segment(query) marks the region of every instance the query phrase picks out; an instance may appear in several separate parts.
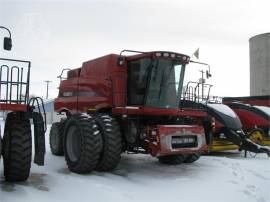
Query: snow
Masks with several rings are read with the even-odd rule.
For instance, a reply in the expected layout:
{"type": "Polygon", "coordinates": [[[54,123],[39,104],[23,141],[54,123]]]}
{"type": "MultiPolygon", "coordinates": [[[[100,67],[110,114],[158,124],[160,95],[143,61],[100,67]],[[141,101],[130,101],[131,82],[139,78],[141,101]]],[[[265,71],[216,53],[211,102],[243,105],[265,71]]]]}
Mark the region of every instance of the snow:
{"type": "Polygon", "coordinates": [[[223,104],[212,104],[208,103],[207,106],[213,109],[226,115],[234,118],[237,117],[237,116],[233,110],[227,106],[223,104]]]}
{"type": "Polygon", "coordinates": [[[93,172],[89,174],[81,175],[69,172],[65,162],[64,157],[53,156],[49,150],[48,139],[48,131],[47,133],[47,145],[46,164],[43,168],[33,164],[30,177],[27,182],[17,183],[8,183],[4,181],[2,162],[0,166],[0,202],[40,202],[44,201],[51,202],[57,202],[61,201],[70,202],[84,201],[103,202],[134,202],[138,201],[143,202],[156,201],[169,202],[173,201],[194,202],[265,202],[270,201],[270,159],[264,154],[258,155],[254,158],[250,156],[248,158],[244,158],[242,153],[236,152],[224,152],[201,157],[199,160],[191,164],[183,164],[174,166],[162,165],[154,158],[148,155],[138,154],[123,154],[119,166],[113,172],[93,172]]]}
{"type": "Polygon", "coordinates": [[[270,107],[262,106],[252,106],[262,111],[268,115],[269,117],[270,115],[270,107]]]}

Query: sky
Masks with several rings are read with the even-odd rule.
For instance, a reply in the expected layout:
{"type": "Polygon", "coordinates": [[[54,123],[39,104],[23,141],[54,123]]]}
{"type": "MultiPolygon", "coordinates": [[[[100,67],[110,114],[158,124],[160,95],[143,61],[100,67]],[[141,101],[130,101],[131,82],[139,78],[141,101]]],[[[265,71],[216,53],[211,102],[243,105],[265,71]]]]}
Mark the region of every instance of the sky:
{"type": "MultiPolygon", "coordinates": [[[[57,78],[63,68],[74,68],[81,67],[82,62],[111,53],[118,53],[124,49],[128,49],[145,51],[164,50],[186,54],[191,56],[196,49],[200,47],[200,56],[199,61],[208,63],[211,67],[212,77],[206,82],[214,85],[211,94],[219,96],[249,96],[249,40],[252,36],[270,31],[269,14],[270,0],[177,0],[65,0],[0,0],[0,25],[8,27],[12,31],[13,49],[9,52],[0,49],[0,57],[30,60],[32,62],[30,94],[46,97],[46,84],[44,80],[52,81],[49,85],[49,98],[57,97],[59,82],[57,78]]],[[[199,70],[203,67],[196,65],[188,65],[187,74],[192,75],[190,78],[197,81],[200,75],[199,70]]],[[[6,35],[5,31],[0,31],[0,41],[6,35]]]]}

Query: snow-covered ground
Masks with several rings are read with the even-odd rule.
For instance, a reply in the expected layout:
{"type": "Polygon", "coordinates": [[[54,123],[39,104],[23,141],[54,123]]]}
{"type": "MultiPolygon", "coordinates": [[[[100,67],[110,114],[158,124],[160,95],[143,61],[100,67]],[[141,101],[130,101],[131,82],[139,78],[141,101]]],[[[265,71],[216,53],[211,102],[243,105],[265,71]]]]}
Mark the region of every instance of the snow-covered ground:
{"type": "Polygon", "coordinates": [[[185,164],[174,166],[170,166],[159,164],[157,160],[151,156],[139,154],[135,155],[124,154],[117,169],[111,172],[95,172],[85,175],[81,175],[72,173],[68,170],[63,157],[57,157],[52,155],[49,149],[48,142],[48,132],[47,134],[47,144],[46,165],[43,167],[39,167],[33,164],[30,177],[27,182],[19,183],[8,183],[4,181],[2,161],[0,167],[0,202],[17,202],[15,201],[36,202],[45,201],[52,202],[56,201],[75,202],[87,201],[96,202],[100,201],[109,202],[113,201],[122,202],[138,201],[142,202],[157,201],[168,202],[172,201],[183,202],[196,201],[217,202],[221,201],[228,202],[270,202],[270,159],[263,155],[257,155],[256,158],[250,157],[244,159],[243,154],[235,152],[225,152],[209,156],[204,156],[196,162],[192,164],[185,164]]]}

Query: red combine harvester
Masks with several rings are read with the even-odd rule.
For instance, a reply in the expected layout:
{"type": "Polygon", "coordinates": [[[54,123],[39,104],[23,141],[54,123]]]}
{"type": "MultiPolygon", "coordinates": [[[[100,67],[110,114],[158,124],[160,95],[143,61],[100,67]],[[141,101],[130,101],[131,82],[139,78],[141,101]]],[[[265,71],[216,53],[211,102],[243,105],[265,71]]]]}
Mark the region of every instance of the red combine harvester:
{"type": "Polygon", "coordinates": [[[52,153],[56,155],[64,155],[68,166],[71,171],[78,173],[85,173],[93,170],[106,171],[114,169],[118,164],[122,152],[146,153],[158,158],[161,163],[170,164],[191,163],[197,160],[201,153],[208,151],[207,142],[209,138],[212,125],[211,120],[204,110],[178,108],[182,90],[185,69],[189,61],[189,56],[177,53],[160,51],[152,52],[141,52],[124,50],[120,55],[112,54],[88,61],[83,63],[82,67],[72,70],[64,69],[60,77],[61,81],[58,96],[55,100],[55,111],[61,114],[65,114],[66,118],[52,125],[50,133],[50,144],[52,153]],[[138,53],[136,55],[122,56],[124,52],[138,53]],[[63,73],[67,70],[67,78],[63,78],[63,73]]]}
{"type": "MultiPolygon", "coordinates": [[[[35,151],[34,162],[38,165],[44,165],[45,145],[45,134],[46,122],[45,125],[41,113],[41,103],[43,107],[43,102],[41,98],[29,98],[30,62],[28,61],[0,58],[0,112],[6,112],[6,116],[3,140],[0,134],[0,158],[3,154],[4,172],[4,176],[7,181],[25,181],[29,176],[31,166],[32,152],[32,140],[30,119],[33,119],[34,127],[34,133],[35,151]]],[[[11,50],[11,37],[4,37],[4,50],[11,50]]],[[[6,28],[0,26],[2,28],[11,32],[6,28]]]]}

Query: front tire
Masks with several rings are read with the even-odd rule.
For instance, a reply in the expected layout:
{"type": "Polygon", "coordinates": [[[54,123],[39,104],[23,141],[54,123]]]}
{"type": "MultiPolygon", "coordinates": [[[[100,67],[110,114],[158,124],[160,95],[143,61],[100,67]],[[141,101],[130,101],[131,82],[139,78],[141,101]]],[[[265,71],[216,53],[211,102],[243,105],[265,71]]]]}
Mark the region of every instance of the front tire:
{"type": "Polygon", "coordinates": [[[199,153],[195,153],[191,154],[187,154],[185,160],[182,162],[187,163],[192,163],[196,161],[200,158],[201,154],[199,153]]]}
{"type": "Polygon", "coordinates": [[[183,163],[185,159],[185,155],[183,154],[177,154],[179,155],[174,155],[164,156],[158,157],[160,163],[164,164],[173,165],[177,165],[183,163]]]}
{"type": "Polygon", "coordinates": [[[64,153],[67,164],[69,168],[72,172],[79,173],[86,173],[90,172],[95,169],[96,165],[97,165],[102,148],[102,138],[99,130],[97,125],[92,117],[86,114],[77,114],[71,116],[67,121],[64,132],[64,153]]]}
{"type": "Polygon", "coordinates": [[[5,180],[7,181],[13,182],[18,181],[25,181],[29,176],[31,166],[32,150],[31,126],[29,119],[26,118],[24,113],[14,113],[12,112],[7,115],[4,132],[3,143],[4,170],[5,180]]]}

